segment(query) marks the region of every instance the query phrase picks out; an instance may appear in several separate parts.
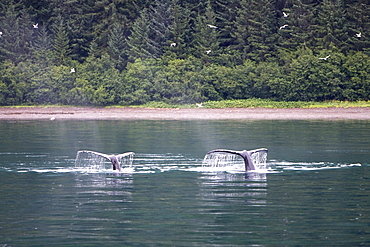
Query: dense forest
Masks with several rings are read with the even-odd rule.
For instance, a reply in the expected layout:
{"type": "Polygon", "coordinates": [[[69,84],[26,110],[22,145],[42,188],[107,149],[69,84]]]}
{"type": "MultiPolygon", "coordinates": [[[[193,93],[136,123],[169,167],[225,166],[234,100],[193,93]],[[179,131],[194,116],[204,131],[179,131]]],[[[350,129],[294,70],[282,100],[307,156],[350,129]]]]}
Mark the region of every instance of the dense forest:
{"type": "Polygon", "coordinates": [[[129,0],[1,0],[0,8],[0,105],[44,104],[97,105],[130,105],[158,101],[177,104],[201,102],[209,100],[258,98],[288,101],[369,100],[370,88],[370,0],[364,0],[129,0]]]}

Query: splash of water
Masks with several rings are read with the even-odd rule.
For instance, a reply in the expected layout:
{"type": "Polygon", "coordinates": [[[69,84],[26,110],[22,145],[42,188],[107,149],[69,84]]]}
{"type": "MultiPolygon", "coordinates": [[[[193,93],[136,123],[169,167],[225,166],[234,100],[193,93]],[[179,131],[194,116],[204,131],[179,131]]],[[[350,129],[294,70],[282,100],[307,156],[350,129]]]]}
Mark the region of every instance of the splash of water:
{"type": "Polygon", "coordinates": [[[255,152],[251,154],[251,158],[257,169],[266,169],[267,157],[267,152],[255,152]]]}

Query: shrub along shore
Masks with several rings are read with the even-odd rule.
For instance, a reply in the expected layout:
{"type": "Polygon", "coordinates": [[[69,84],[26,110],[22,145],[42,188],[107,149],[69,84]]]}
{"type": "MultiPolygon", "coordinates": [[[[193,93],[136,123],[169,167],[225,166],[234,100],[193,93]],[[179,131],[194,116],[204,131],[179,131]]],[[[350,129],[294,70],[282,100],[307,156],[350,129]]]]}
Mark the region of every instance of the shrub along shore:
{"type": "MultiPolygon", "coordinates": [[[[308,101],[310,102],[302,101],[277,101],[266,99],[243,99],[239,100],[231,100],[211,101],[201,102],[193,104],[172,104],[160,101],[152,101],[144,104],[138,105],[114,105],[99,107],[99,106],[95,108],[176,108],[183,109],[190,108],[188,109],[195,108],[220,109],[225,108],[294,108],[327,108],[334,107],[339,108],[362,107],[370,107],[370,101],[328,101],[320,102],[308,101]]],[[[73,105],[58,105],[27,105],[5,106],[0,107],[0,108],[32,108],[36,107],[47,108],[75,107],[83,107],[85,106],[73,105]]]]}
{"type": "MultiPolygon", "coordinates": [[[[212,101],[208,101],[200,103],[192,104],[170,104],[163,102],[149,102],[145,104],[137,106],[129,106],[132,107],[157,108],[317,108],[340,107],[370,107],[370,101],[356,101],[352,102],[348,101],[331,101],[317,102],[295,101],[276,101],[265,99],[247,99],[243,100],[230,100],[212,101]]],[[[122,107],[120,106],[109,106],[112,107],[122,107]]]]}

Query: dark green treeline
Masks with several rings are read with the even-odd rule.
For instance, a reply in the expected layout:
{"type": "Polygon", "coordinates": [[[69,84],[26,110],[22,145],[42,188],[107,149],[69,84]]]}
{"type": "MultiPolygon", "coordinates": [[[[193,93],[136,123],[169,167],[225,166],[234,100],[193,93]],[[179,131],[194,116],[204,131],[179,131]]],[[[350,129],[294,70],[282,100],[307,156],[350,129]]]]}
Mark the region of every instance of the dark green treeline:
{"type": "Polygon", "coordinates": [[[2,0],[0,6],[0,105],[33,104],[65,104],[82,105],[141,104],[152,101],[161,101],[169,103],[191,103],[211,100],[261,98],[292,101],[357,100],[370,100],[370,0],[364,0],[150,0],[2,0]]]}

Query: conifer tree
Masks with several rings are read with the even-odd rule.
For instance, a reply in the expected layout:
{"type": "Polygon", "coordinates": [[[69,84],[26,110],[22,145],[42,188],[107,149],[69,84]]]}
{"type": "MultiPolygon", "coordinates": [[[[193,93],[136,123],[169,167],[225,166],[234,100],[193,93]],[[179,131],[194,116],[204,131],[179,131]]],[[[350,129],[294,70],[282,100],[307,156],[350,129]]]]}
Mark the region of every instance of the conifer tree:
{"type": "Polygon", "coordinates": [[[190,17],[191,13],[189,9],[185,8],[179,4],[177,0],[175,0],[173,4],[171,9],[173,18],[173,21],[169,29],[168,38],[164,43],[164,51],[166,56],[180,58],[184,58],[188,56],[188,51],[192,38],[192,31],[190,25],[190,17]]]}
{"type": "Polygon", "coordinates": [[[98,36],[96,40],[101,47],[106,47],[110,34],[115,25],[115,23],[119,23],[124,26],[126,25],[128,21],[125,15],[121,14],[121,8],[125,1],[123,0],[112,1],[110,0],[99,0],[95,2],[92,14],[94,16],[93,21],[94,24],[93,29],[94,34],[97,34],[98,36]]]}
{"type": "Polygon", "coordinates": [[[125,34],[124,36],[125,31],[124,27],[120,24],[119,23],[115,23],[109,35],[108,40],[108,52],[111,58],[113,58],[116,64],[116,68],[120,70],[121,72],[125,67],[127,62],[126,49],[127,48],[125,34]]]}
{"type": "Polygon", "coordinates": [[[150,9],[143,9],[139,18],[138,17],[132,27],[132,32],[128,39],[127,43],[129,47],[129,56],[131,59],[142,58],[160,58],[164,53],[164,48],[170,44],[170,31],[173,23],[172,0],[161,1],[157,0],[150,9]]]}
{"type": "Polygon", "coordinates": [[[148,9],[143,9],[139,17],[137,18],[132,26],[131,34],[127,40],[128,49],[127,54],[130,60],[133,61],[137,59],[155,58],[156,57],[152,53],[154,49],[150,37],[150,25],[151,23],[149,18],[148,9]]]}
{"type": "Polygon", "coordinates": [[[66,64],[69,59],[70,49],[69,38],[67,33],[65,29],[65,23],[62,17],[60,16],[59,16],[53,26],[54,39],[53,42],[53,50],[55,63],[58,65],[66,65],[66,64]]]}
{"type": "Polygon", "coordinates": [[[278,28],[276,25],[274,15],[275,17],[272,1],[268,0],[259,1],[245,0],[240,0],[240,6],[237,11],[237,14],[234,33],[232,34],[237,43],[235,46],[239,51],[244,59],[251,59],[255,61],[264,61],[275,54],[276,35],[276,31],[278,28]]]}
{"type": "Polygon", "coordinates": [[[195,21],[195,25],[194,30],[195,30],[193,42],[194,42],[193,49],[194,49],[193,54],[197,57],[202,58],[206,61],[210,61],[212,57],[219,54],[219,40],[218,42],[219,30],[218,32],[219,27],[216,26],[216,15],[211,5],[210,0],[208,0],[204,13],[200,12],[197,17],[195,21]]]}
{"type": "Polygon", "coordinates": [[[170,42],[169,43],[170,35],[170,31],[172,27],[174,19],[172,8],[172,0],[155,0],[154,4],[150,12],[151,20],[151,24],[150,37],[152,41],[154,56],[156,59],[162,56],[164,52],[164,48],[168,46],[170,42]]]}
{"type": "Polygon", "coordinates": [[[348,22],[349,45],[345,51],[355,50],[353,51],[363,51],[370,55],[370,2],[367,0],[353,0],[351,1],[346,1],[346,19],[348,22]]]}
{"type": "Polygon", "coordinates": [[[43,51],[51,50],[52,46],[52,44],[50,36],[45,26],[42,26],[37,29],[37,33],[35,38],[34,38],[32,43],[32,47],[34,50],[43,51]]]}
{"type": "Polygon", "coordinates": [[[40,26],[36,31],[37,33],[32,43],[33,56],[35,60],[39,64],[44,68],[48,67],[50,65],[52,48],[52,41],[50,36],[45,26],[40,26]]]}
{"type": "Polygon", "coordinates": [[[92,33],[91,29],[92,17],[91,13],[88,12],[92,10],[92,3],[83,3],[76,0],[54,0],[50,2],[51,16],[48,23],[51,27],[51,29],[54,33],[56,23],[60,23],[60,18],[63,19],[64,31],[68,37],[69,43],[69,47],[70,51],[68,55],[72,58],[78,60],[82,61],[87,55],[88,45],[91,40],[92,33]]]}
{"type": "Polygon", "coordinates": [[[278,24],[279,28],[278,32],[279,36],[278,42],[278,46],[293,51],[300,47],[305,46],[313,47],[313,43],[312,36],[313,38],[312,29],[312,23],[314,18],[313,5],[310,1],[304,2],[304,0],[296,0],[287,2],[280,15],[278,24]],[[284,25],[288,25],[287,28],[279,29],[284,25]],[[289,16],[284,17],[283,12],[289,16]]]}
{"type": "Polygon", "coordinates": [[[2,5],[1,9],[2,8],[4,12],[2,16],[0,16],[0,27],[2,34],[0,38],[0,59],[9,59],[15,63],[18,63],[25,60],[30,54],[30,46],[32,38],[33,26],[32,27],[31,17],[28,13],[26,9],[20,3],[16,3],[12,0],[10,2],[10,3],[2,5]]]}
{"type": "Polygon", "coordinates": [[[237,13],[237,11],[240,7],[240,3],[239,5],[240,0],[216,0],[215,8],[215,12],[217,16],[217,26],[219,26],[220,33],[219,36],[220,46],[226,49],[226,51],[229,46],[231,46],[235,45],[235,40],[231,35],[233,32],[235,27],[234,22],[235,24],[237,13]]]}
{"type": "Polygon", "coordinates": [[[92,42],[90,42],[90,45],[88,51],[89,57],[96,57],[94,58],[100,57],[101,54],[97,43],[95,40],[92,40],[92,42]]]}
{"type": "Polygon", "coordinates": [[[315,35],[315,39],[314,41],[316,49],[328,49],[334,45],[339,48],[345,47],[348,37],[347,32],[348,34],[347,28],[344,8],[342,0],[325,0],[315,7],[315,14],[314,25],[312,25],[313,32],[315,35]]]}
{"type": "Polygon", "coordinates": [[[246,11],[249,5],[249,4],[248,0],[241,0],[240,5],[237,10],[237,14],[234,27],[232,32],[231,35],[235,40],[235,44],[231,45],[230,48],[237,51],[240,55],[243,60],[247,59],[247,54],[250,48],[247,40],[250,34],[249,26],[249,22],[250,16],[248,11],[246,11]]]}

